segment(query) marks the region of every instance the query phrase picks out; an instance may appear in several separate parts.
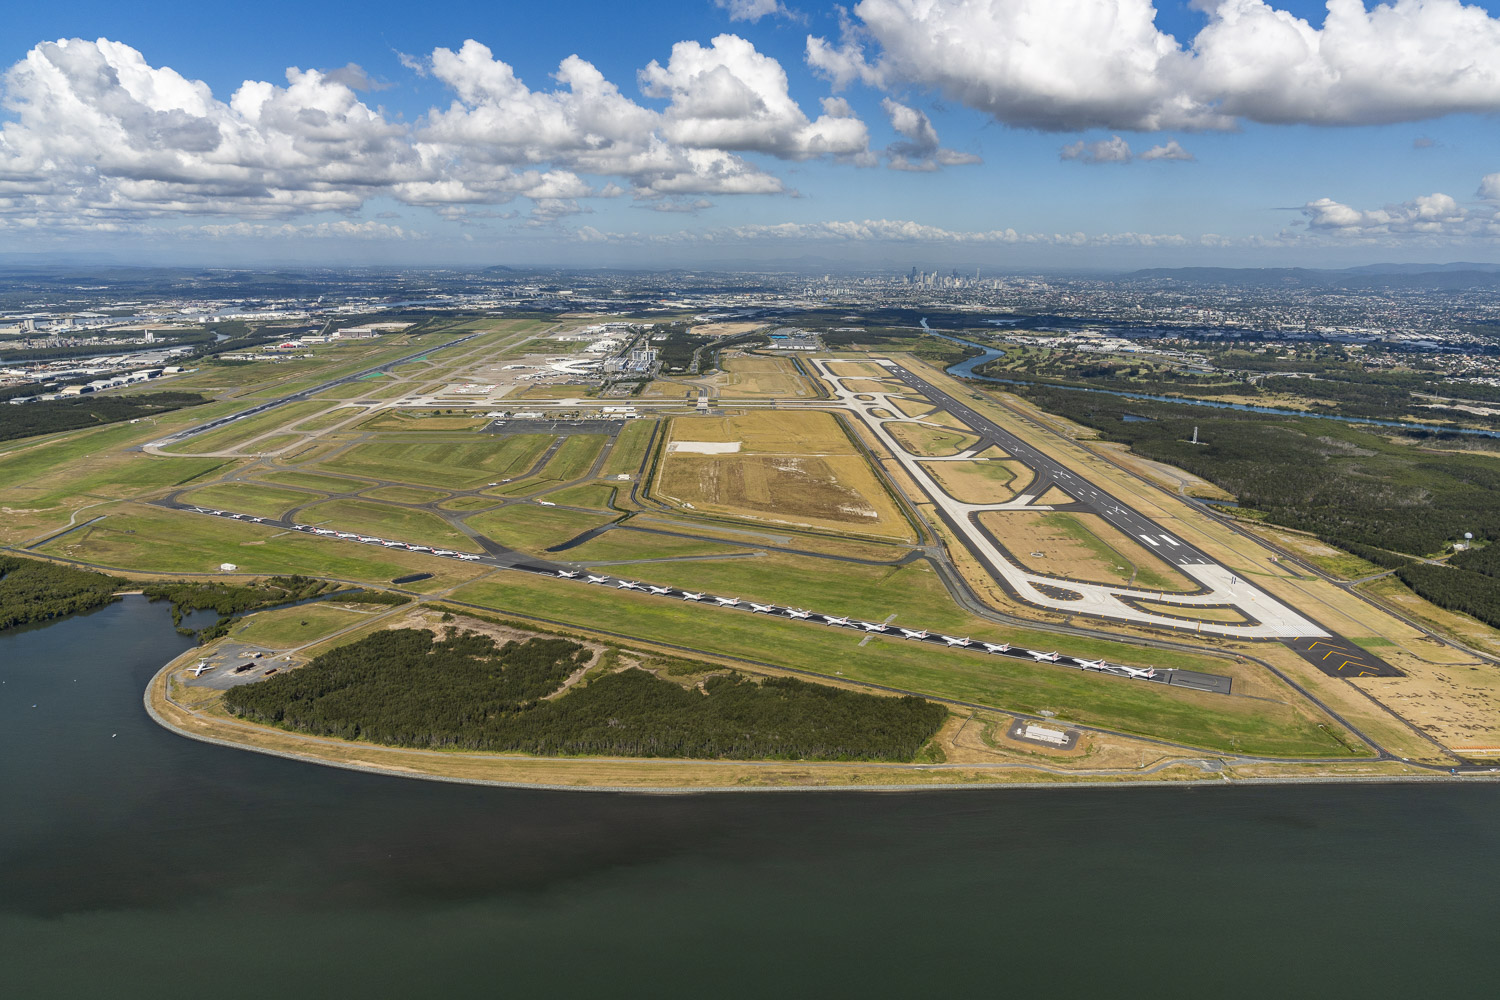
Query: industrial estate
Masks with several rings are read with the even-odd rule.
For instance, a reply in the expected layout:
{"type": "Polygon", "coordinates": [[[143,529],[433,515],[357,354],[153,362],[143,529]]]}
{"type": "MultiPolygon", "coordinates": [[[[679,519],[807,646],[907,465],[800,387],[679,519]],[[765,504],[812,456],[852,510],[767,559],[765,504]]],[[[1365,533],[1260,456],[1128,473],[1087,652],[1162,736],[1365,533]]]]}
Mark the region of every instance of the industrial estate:
{"type": "MultiPolygon", "coordinates": [[[[1152,359],[1163,370],[1206,370],[1175,330],[1170,344],[996,324],[983,305],[895,314],[888,305],[750,304],[738,293],[732,302],[549,306],[441,302],[414,309],[361,307],[327,319],[270,312],[199,316],[175,353],[170,324],[128,349],[139,378],[75,353],[47,360],[36,319],[16,328],[34,354],[4,415],[74,414],[90,398],[139,408],[56,429],[44,421],[0,444],[1,571],[14,579],[34,562],[99,575],[220,617],[191,653],[163,667],[144,696],[155,719],[180,734],[327,764],[449,780],[618,788],[871,787],[1142,781],[1339,780],[1478,776],[1500,761],[1500,631],[1399,583],[1392,549],[1346,543],[1258,515],[1209,476],[1146,456],[1006,376],[1037,356],[1152,359]],[[141,382],[173,399],[151,408],[141,382]]],[[[1191,418],[1172,439],[1175,448],[1222,447],[1191,418]]],[[[1487,542],[1481,531],[1444,552],[1408,553],[1420,569],[1487,542]]],[[[1344,423],[1336,434],[1388,438],[1401,432],[1344,423]]],[[[1155,412],[1112,418],[1167,426],[1155,412]]]]}

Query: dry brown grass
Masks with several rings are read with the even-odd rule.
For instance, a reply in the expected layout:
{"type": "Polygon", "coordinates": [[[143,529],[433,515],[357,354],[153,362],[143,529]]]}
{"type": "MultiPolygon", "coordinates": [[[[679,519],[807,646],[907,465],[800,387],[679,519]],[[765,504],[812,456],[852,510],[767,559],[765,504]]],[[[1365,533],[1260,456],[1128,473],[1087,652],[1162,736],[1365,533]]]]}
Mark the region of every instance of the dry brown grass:
{"type": "Polygon", "coordinates": [[[1030,468],[1017,461],[967,461],[929,462],[924,464],[925,470],[948,495],[961,502],[983,504],[1009,502],[1032,478],[1033,474],[1030,468]]]}
{"type": "Polygon", "coordinates": [[[869,465],[831,414],[819,411],[754,411],[735,416],[674,418],[669,429],[669,441],[741,442],[741,452],[722,456],[667,451],[654,488],[658,498],[691,506],[693,510],[739,517],[763,522],[830,528],[904,540],[912,537],[911,529],[869,465]]]}
{"type": "Polygon", "coordinates": [[[842,377],[873,377],[877,378],[889,376],[890,370],[883,366],[868,362],[852,361],[838,361],[829,363],[827,367],[830,374],[842,377]]]}
{"type": "Polygon", "coordinates": [[[1087,582],[1140,586],[1145,588],[1182,591],[1198,589],[1197,584],[1096,515],[1059,512],[989,511],[979,514],[981,522],[990,529],[1019,563],[1032,571],[1087,582]]]}
{"type": "Polygon", "coordinates": [[[885,423],[884,429],[904,448],[912,454],[921,457],[950,457],[964,452],[979,442],[977,435],[901,421],[885,423]]]}

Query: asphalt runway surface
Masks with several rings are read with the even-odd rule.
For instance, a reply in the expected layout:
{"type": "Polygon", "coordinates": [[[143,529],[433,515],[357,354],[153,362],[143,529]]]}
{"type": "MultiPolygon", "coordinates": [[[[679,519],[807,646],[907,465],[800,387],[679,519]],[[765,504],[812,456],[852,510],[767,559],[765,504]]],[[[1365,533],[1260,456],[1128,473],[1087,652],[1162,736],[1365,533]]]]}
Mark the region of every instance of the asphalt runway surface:
{"type": "Polygon", "coordinates": [[[982,440],[972,448],[978,453],[991,444],[996,445],[1034,470],[1036,479],[1027,491],[1040,498],[1052,486],[1057,486],[1075,499],[1075,504],[1055,505],[1096,514],[1132,539],[1140,542],[1161,559],[1179,566],[1215,564],[1214,560],[1187,542],[1163,530],[1151,520],[1091,483],[1077,476],[1057,461],[996,424],[961,401],[893,362],[890,366],[895,377],[968,425],[982,440]]]}
{"type": "Polygon", "coordinates": [[[160,447],[183,441],[240,420],[251,417],[286,404],[304,400],[334,387],[350,383],[401,364],[416,360],[436,351],[459,345],[480,335],[476,333],[439,345],[434,345],[400,358],[384,362],[378,365],[255,406],[250,408],[173,434],[151,443],[160,447]]]}
{"type": "MultiPolygon", "coordinates": [[[[1054,459],[998,425],[963,402],[892,361],[888,364],[892,376],[967,424],[982,440],[972,448],[977,453],[993,443],[1033,469],[1037,477],[1029,491],[1039,497],[1054,484],[1076,499],[1076,504],[1063,505],[1063,509],[1093,512],[1129,536],[1142,541],[1156,555],[1179,566],[1221,565],[1193,545],[1162,530],[1158,525],[1102,489],[1071,472],[1054,459]]],[[[1403,672],[1327,628],[1327,636],[1286,638],[1279,640],[1331,676],[1404,676],[1403,672]]],[[[1000,577],[991,566],[991,574],[1000,577]]]]}
{"type": "Polygon", "coordinates": [[[1323,638],[1302,638],[1287,640],[1286,644],[1304,658],[1330,676],[1346,678],[1371,676],[1378,677],[1399,677],[1404,675],[1401,671],[1350,641],[1337,635],[1323,638]]]}

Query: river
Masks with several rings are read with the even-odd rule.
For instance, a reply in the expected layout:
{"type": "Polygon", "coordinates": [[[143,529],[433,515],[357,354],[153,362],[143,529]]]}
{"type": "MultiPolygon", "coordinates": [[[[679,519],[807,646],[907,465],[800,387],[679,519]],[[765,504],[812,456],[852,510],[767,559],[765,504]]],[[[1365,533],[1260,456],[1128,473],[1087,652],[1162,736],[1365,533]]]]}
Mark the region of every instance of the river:
{"type": "Polygon", "coordinates": [[[945,371],[953,376],[1006,385],[1037,386],[1062,390],[1102,394],[1124,398],[1238,411],[1326,420],[1357,425],[1372,425],[1429,432],[1500,438],[1500,431],[1495,431],[1373,418],[1349,417],[1307,411],[1194,398],[1138,393],[1122,390],[1075,386],[1064,386],[978,374],[977,369],[1005,354],[1002,350],[939,332],[931,328],[923,317],[921,324],[925,332],[949,341],[978,349],[985,353],[949,365],[945,371]]]}
{"type": "Polygon", "coordinates": [[[0,634],[0,995],[15,997],[555,997],[982,996],[1483,996],[1493,985],[1494,934],[1499,921],[1500,796],[1495,785],[1214,787],[1171,789],[729,794],[670,797],[490,789],[361,775],[196,743],[157,728],[140,705],[147,679],[188,642],[173,632],[167,608],[136,597],[66,621],[0,634]]]}

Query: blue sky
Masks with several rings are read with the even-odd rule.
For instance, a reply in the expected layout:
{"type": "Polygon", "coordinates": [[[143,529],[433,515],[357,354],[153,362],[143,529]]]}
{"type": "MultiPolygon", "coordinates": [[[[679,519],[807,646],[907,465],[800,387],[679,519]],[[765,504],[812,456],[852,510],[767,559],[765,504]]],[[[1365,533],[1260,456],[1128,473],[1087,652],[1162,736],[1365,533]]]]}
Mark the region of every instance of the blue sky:
{"type": "Polygon", "coordinates": [[[6,108],[0,115],[0,240],[19,252],[102,252],[139,260],[621,264],[748,263],[811,258],[856,264],[923,262],[1025,267],[1122,267],[1186,263],[1339,265],[1378,260],[1500,259],[1500,24],[1494,8],[1448,0],[1399,0],[1384,11],[1336,0],[1337,25],[1321,4],[1232,0],[1150,5],[1144,0],[863,0],[843,18],[834,6],[754,0],[540,4],[151,4],[144,10],[68,1],[0,13],[6,108]],[[584,75],[617,89],[611,96],[579,92],[584,75]],[[572,90],[553,77],[570,56],[572,90]],[[316,72],[289,87],[287,68],[316,72]]]}

